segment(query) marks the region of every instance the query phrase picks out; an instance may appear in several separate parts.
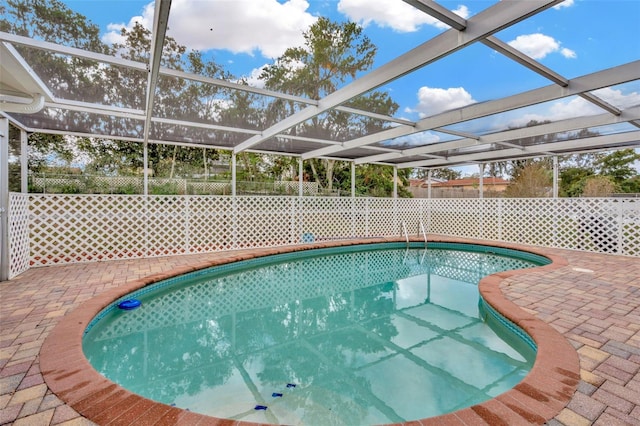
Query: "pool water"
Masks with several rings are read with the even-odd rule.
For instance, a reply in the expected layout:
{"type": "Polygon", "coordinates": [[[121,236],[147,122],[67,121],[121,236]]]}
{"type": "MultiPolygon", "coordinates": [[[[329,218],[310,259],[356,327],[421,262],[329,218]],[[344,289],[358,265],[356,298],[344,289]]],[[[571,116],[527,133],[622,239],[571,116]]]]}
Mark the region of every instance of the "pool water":
{"type": "Polygon", "coordinates": [[[92,366],[109,379],[134,392],[154,400],[215,417],[274,424],[353,425],[401,422],[439,415],[491,399],[518,384],[530,370],[535,356],[535,345],[508,330],[483,309],[476,285],[483,276],[503,270],[538,266],[542,261],[470,250],[385,248],[355,246],[357,248],[307,251],[227,265],[175,278],[133,294],[143,305],[132,311],[117,310],[117,301],[91,323],[83,340],[83,349],[92,366]]]}

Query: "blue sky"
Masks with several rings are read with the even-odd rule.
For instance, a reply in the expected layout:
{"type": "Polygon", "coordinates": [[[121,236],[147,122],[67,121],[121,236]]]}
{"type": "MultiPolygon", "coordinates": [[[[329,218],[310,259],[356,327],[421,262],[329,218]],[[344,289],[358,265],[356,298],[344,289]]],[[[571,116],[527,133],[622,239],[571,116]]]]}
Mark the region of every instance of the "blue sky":
{"type": "MultiPolygon", "coordinates": [[[[351,20],[365,26],[365,32],[378,47],[375,68],[444,31],[447,27],[398,0],[173,0],[168,33],[181,44],[200,50],[238,77],[246,77],[252,85],[261,86],[257,76],[261,67],[272,62],[288,47],[303,45],[302,32],[321,15],[339,21],[351,20]]],[[[495,35],[568,79],[640,59],[640,0],[567,0],[531,18],[501,31],[495,35]]],[[[387,91],[400,106],[396,116],[414,120],[449,109],[499,98],[552,84],[546,80],[482,44],[477,44],[379,88],[387,91]]],[[[149,0],[67,0],[66,4],[100,26],[103,40],[110,43],[116,41],[120,27],[131,27],[135,21],[151,27],[154,2],[149,0]]],[[[509,127],[523,125],[530,120],[554,120],[603,112],[577,96],[511,113],[459,125],[457,130],[485,133],[509,127]]],[[[640,82],[600,90],[597,94],[616,106],[640,105],[640,82]]],[[[453,1],[441,0],[440,4],[467,19],[498,2],[479,0],[453,1]]],[[[405,146],[445,140],[442,134],[423,134],[388,143],[405,146]]]]}

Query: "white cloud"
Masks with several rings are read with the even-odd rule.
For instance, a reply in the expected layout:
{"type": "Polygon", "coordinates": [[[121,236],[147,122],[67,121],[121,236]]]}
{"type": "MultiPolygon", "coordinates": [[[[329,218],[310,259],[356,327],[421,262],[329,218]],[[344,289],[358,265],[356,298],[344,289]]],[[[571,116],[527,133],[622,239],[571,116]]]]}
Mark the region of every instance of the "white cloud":
{"type": "MultiPolygon", "coordinates": [[[[532,120],[540,122],[547,121],[556,121],[578,117],[595,115],[604,113],[603,109],[584,99],[576,96],[568,100],[561,100],[553,103],[544,110],[537,113],[528,113],[509,120],[507,125],[496,123],[495,129],[523,127],[532,120]]],[[[604,88],[592,92],[605,101],[619,108],[625,108],[640,105],[640,93],[636,92],[632,92],[625,94],[620,89],[604,88]]],[[[513,114],[517,114],[517,110],[508,115],[513,118],[513,114]]]]}
{"type": "Polygon", "coordinates": [[[554,6],[553,5],[553,9],[559,10],[562,8],[566,8],[571,6],[574,4],[574,0],[566,0],[562,2],[554,6]]]}
{"type": "Polygon", "coordinates": [[[640,93],[635,91],[627,94],[623,94],[622,90],[616,89],[608,88],[605,88],[594,91],[593,94],[614,105],[621,108],[627,108],[640,105],[640,93]]]}
{"type": "MultiPolygon", "coordinates": [[[[595,115],[604,112],[600,108],[580,97],[575,97],[568,101],[565,100],[553,103],[545,112],[535,113],[528,113],[510,120],[507,127],[516,128],[525,127],[531,121],[543,122],[546,121],[556,121],[583,116],[595,115]]],[[[500,128],[503,126],[497,126],[500,128]]]]}
{"type": "Polygon", "coordinates": [[[561,54],[567,58],[576,58],[577,56],[575,52],[567,48],[560,49],[560,42],[547,35],[539,33],[535,33],[533,34],[521,35],[507,43],[512,47],[519,50],[534,59],[542,59],[551,53],[560,51],[561,54]]]}
{"type": "Polygon", "coordinates": [[[551,37],[540,33],[534,33],[536,34],[522,35],[518,36],[515,40],[508,42],[509,45],[521,51],[534,59],[542,59],[550,53],[559,50],[559,43],[551,37]]]}
{"type": "Polygon", "coordinates": [[[143,7],[142,15],[140,15],[131,17],[128,23],[112,23],[107,25],[108,32],[102,36],[102,41],[109,44],[120,43],[124,43],[124,39],[121,35],[120,32],[123,27],[129,30],[133,28],[136,22],[140,23],[145,28],[152,29],[153,23],[154,3],[152,2],[143,7]]]}
{"type": "MultiPolygon", "coordinates": [[[[448,29],[449,27],[440,21],[400,0],[340,0],[337,7],[339,11],[352,21],[357,22],[364,26],[374,23],[381,27],[388,27],[399,32],[413,32],[418,30],[421,25],[430,25],[440,29],[448,29]]],[[[462,5],[452,11],[465,19],[469,17],[469,11],[466,6],[462,5]]]]}
{"type": "Polygon", "coordinates": [[[424,86],[420,88],[417,95],[418,99],[418,104],[412,112],[418,112],[421,118],[429,116],[448,110],[462,107],[476,102],[468,92],[463,87],[445,89],[439,88],[432,88],[424,86]]]}
{"type": "Polygon", "coordinates": [[[573,59],[577,58],[577,56],[576,52],[570,49],[566,48],[562,48],[560,51],[560,52],[564,57],[569,59],[573,59]]]}
{"type": "Polygon", "coordinates": [[[436,143],[441,141],[440,136],[429,131],[425,132],[415,133],[403,136],[390,140],[384,142],[384,146],[404,147],[421,146],[436,143]]]}
{"type": "Polygon", "coordinates": [[[244,77],[247,82],[249,86],[260,88],[264,88],[265,86],[265,82],[259,78],[259,77],[263,70],[267,65],[266,64],[262,66],[263,67],[253,69],[250,74],[251,75],[244,77]]]}
{"type": "MultiPolygon", "coordinates": [[[[303,44],[303,32],[318,19],[307,11],[309,4],[306,0],[290,0],[283,2],[275,0],[202,1],[198,0],[174,0],[172,4],[168,32],[179,43],[193,49],[204,51],[212,49],[225,49],[235,53],[244,53],[252,55],[258,53],[268,58],[279,57],[287,47],[303,44]]],[[[152,27],[153,2],[144,7],[142,16],[132,18],[127,24],[109,24],[109,32],[102,37],[105,42],[119,41],[119,31],[121,27],[131,28],[136,21],[140,22],[148,28],[152,27]]]]}

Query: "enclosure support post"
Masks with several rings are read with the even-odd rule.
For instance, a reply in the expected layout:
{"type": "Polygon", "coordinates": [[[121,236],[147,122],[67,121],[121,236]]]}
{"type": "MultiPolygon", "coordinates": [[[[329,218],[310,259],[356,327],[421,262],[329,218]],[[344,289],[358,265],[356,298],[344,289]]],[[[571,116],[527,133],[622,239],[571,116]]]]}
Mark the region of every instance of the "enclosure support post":
{"type": "Polygon", "coordinates": [[[21,192],[24,193],[28,193],[28,135],[25,130],[21,129],[20,132],[20,141],[21,145],[20,152],[20,160],[21,192]]]}
{"type": "Polygon", "coordinates": [[[355,186],[356,188],[355,181],[355,166],[356,168],[355,162],[351,162],[351,197],[354,198],[355,196],[355,186]]]}
{"type": "Polygon", "coordinates": [[[428,180],[427,185],[428,183],[427,190],[428,188],[427,194],[427,198],[430,199],[432,198],[432,171],[430,168],[427,173],[427,178],[428,180]]]}
{"type": "Polygon", "coordinates": [[[148,194],[148,142],[145,141],[143,144],[143,193],[146,197],[148,194]]]}
{"type": "Polygon", "coordinates": [[[357,216],[355,194],[355,161],[352,161],[350,165],[350,170],[351,180],[350,184],[351,188],[351,237],[355,238],[357,237],[356,232],[356,226],[357,216]]]}
{"type": "Polygon", "coordinates": [[[557,156],[553,156],[553,198],[558,198],[558,158],[557,156]]]}
{"type": "Polygon", "coordinates": [[[479,166],[479,197],[477,198],[483,199],[484,197],[484,174],[485,164],[481,163],[477,166],[479,166]]]}
{"type": "Polygon", "coordinates": [[[393,197],[395,200],[398,196],[397,189],[397,166],[394,166],[393,171],[393,197]]]}
{"type": "Polygon", "coordinates": [[[234,198],[236,195],[236,153],[232,151],[232,158],[231,156],[232,161],[231,170],[232,175],[231,184],[231,194],[234,198]]]}
{"type": "Polygon", "coordinates": [[[303,195],[303,161],[302,157],[298,157],[298,176],[299,196],[302,197],[303,195]]]}
{"type": "Polygon", "coordinates": [[[9,123],[7,118],[0,118],[0,281],[8,280],[9,276],[9,234],[8,230],[9,190],[8,180],[9,152],[8,144],[9,136],[9,123]]]}

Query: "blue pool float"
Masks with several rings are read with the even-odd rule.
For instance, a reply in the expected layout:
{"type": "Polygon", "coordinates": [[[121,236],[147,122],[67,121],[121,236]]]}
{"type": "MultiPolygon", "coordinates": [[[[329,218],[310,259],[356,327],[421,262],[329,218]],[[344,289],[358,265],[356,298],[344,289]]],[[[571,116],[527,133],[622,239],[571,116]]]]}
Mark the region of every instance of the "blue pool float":
{"type": "Polygon", "coordinates": [[[131,300],[126,300],[119,303],[118,307],[123,310],[132,310],[138,308],[141,304],[140,300],[134,299],[129,299],[131,300]]]}

